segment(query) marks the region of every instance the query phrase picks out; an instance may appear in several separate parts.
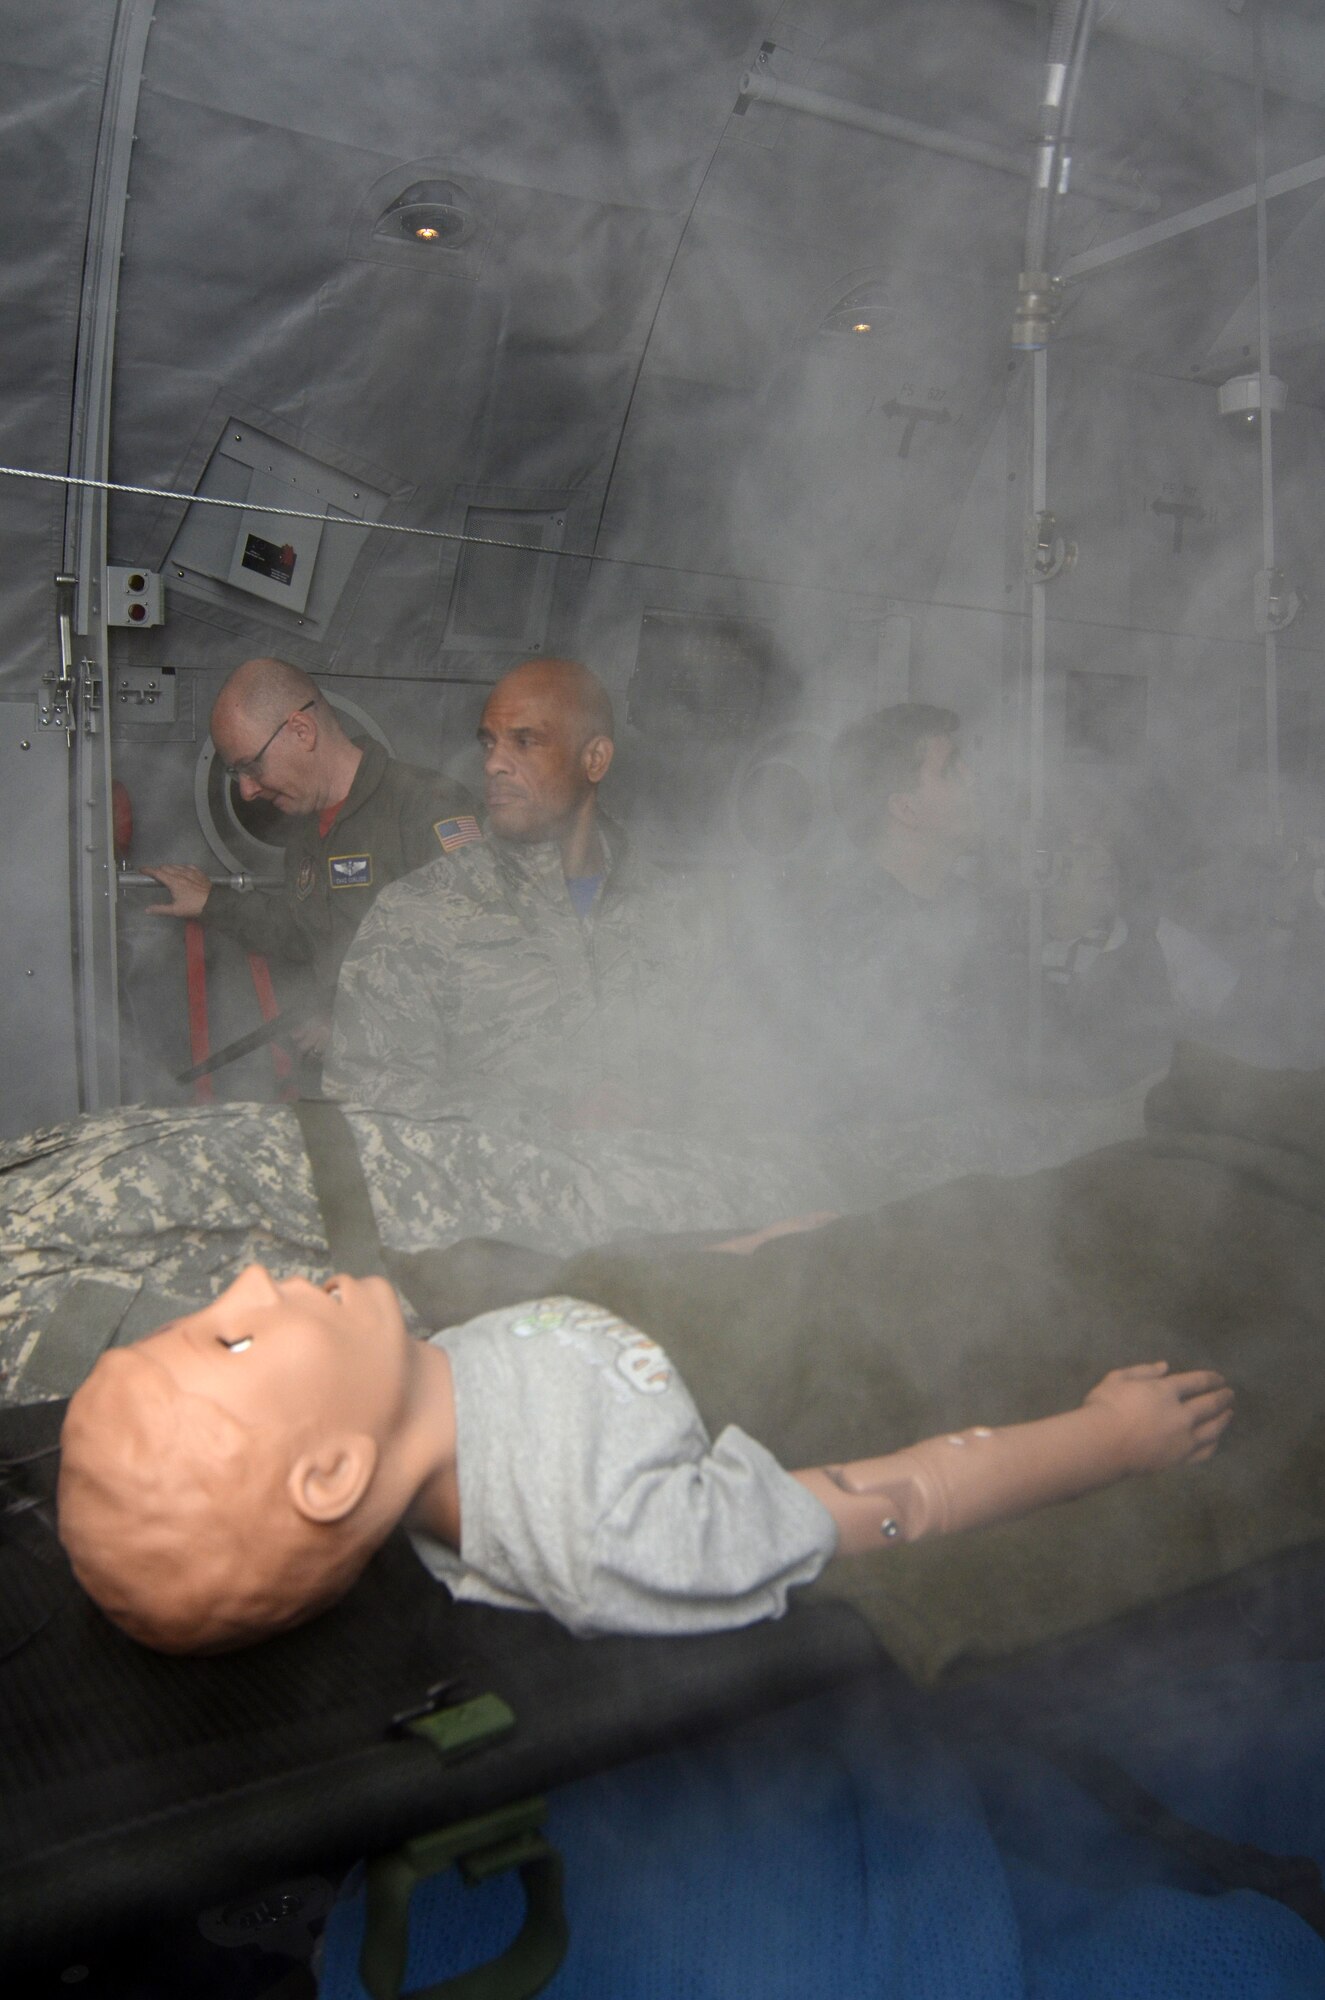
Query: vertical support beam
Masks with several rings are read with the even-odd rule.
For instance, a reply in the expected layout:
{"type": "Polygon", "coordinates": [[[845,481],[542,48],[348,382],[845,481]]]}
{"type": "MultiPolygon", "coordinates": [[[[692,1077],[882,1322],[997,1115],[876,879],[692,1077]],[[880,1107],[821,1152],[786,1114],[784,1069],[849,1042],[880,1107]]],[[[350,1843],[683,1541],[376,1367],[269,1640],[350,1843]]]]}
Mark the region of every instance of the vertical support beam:
{"type": "MultiPolygon", "coordinates": [[[[1270,346],[1268,248],[1267,224],[1263,28],[1263,0],[1253,0],[1252,20],[1254,85],[1256,222],[1258,325],[1259,423],[1263,551],[1262,564],[1267,583],[1267,601],[1276,561],[1273,469],[1273,416],[1270,400],[1270,346]]],[[[1279,758],[1277,637],[1272,627],[1264,633],[1265,661],[1264,692],[1266,737],[1266,806],[1269,841],[1273,846],[1282,836],[1279,758]]]]}
{"type": "MultiPolygon", "coordinates": [[[[1029,551],[1033,536],[1028,534],[1028,569],[1030,644],[1027,761],[1028,824],[1026,834],[1027,920],[1027,1082],[1032,1091],[1039,1087],[1042,1071],[1043,1006],[1043,926],[1044,886],[1040,864],[1045,806],[1046,580],[1038,575],[1029,551]]],[[[1047,512],[1047,348],[1041,347],[1032,354],[1030,453],[1030,504],[1032,524],[1047,512]]]]}
{"type": "MultiPolygon", "coordinates": [[[[73,579],[72,632],[76,689],[70,751],[70,865],[80,1106],[89,1110],[120,1101],[118,995],[109,731],[103,696],[108,666],[104,590],[107,495],[95,487],[69,487],[66,505],[63,570],[73,579]]],[[[92,184],[81,294],[68,471],[75,477],[96,481],[108,478],[111,391],[118,282],[129,174],[146,47],[156,0],[117,0],[92,184]]]]}

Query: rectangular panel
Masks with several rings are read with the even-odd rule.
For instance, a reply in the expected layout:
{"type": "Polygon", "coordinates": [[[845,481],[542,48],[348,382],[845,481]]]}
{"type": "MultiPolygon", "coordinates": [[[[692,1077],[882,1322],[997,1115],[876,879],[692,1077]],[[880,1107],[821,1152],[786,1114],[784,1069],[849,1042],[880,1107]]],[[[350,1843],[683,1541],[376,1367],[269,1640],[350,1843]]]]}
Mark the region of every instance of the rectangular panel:
{"type": "Polygon", "coordinates": [[[321,636],[331,618],[366,535],[362,528],[340,526],[327,534],[326,523],[380,519],[387,495],[362,480],[310,456],[245,420],[233,419],[226,424],[198,484],[198,496],[249,506],[191,506],[180,526],[166,560],[167,587],[235,608],[237,591],[299,622],[309,637],[321,636]],[[260,513],[257,508],[290,506],[291,515],[260,513]]]}
{"type": "Polygon", "coordinates": [[[464,535],[476,538],[463,544],[456,571],[445,642],[447,646],[472,649],[535,650],[543,646],[555,570],[554,555],[532,552],[558,550],[566,523],[563,513],[468,506],[465,513],[464,535]]]}
{"type": "Polygon", "coordinates": [[[747,737],[780,718],[795,687],[781,660],[773,627],[765,622],[647,609],[641,621],[636,667],[628,691],[628,720],[642,730],[667,736],[702,731],[706,736],[747,737]]]}
{"type": "Polygon", "coordinates": [[[67,853],[69,754],[63,730],[37,728],[33,702],[5,701],[0,702],[0,794],[6,802],[6,948],[3,960],[5,1047],[4,1091],[0,1096],[0,1128],[6,1136],[74,1116],[78,1109],[67,853]]]}

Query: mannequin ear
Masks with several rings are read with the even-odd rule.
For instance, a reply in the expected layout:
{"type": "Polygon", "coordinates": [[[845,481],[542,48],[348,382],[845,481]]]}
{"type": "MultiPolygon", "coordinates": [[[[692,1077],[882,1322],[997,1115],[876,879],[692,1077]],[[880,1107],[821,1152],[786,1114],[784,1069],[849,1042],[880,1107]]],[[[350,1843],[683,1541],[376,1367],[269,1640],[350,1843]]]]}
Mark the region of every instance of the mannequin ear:
{"type": "Polygon", "coordinates": [[[888,816],[908,827],[915,826],[917,816],[914,795],[910,792],[895,791],[889,795],[887,806],[888,816]]]}
{"type": "Polygon", "coordinates": [[[604,735],[596,735],[589,740],[582,753],[582,762],[585,775],[591,783],[597,784],[603,780],[613,759],[614,745],[612,739],[604,735]]]}
{"type": "Polygon", "coordinates": [[[287,1478],[287,1491],[296,1511],[306,1520],[316,1523],[332,1523],[346,1518],[362,1500],[374,1476],[378,1456],[376,1441],[367,1434],[350,1433],[328,1438],[298,1457],[287,1478]]]}

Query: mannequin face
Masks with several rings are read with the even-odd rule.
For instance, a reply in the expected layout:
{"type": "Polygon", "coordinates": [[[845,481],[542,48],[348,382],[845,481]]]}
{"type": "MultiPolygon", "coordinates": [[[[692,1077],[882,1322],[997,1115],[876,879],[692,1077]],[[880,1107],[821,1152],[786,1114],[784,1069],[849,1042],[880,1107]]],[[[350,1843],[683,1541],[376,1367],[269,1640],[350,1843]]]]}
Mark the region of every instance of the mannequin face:
{"type": "Polygon", "coordinates": [[[58,1501],[61,1539],[77,1576],[103,1610],[133,1636],[170,1652],[243,1644],[298,1622],[343,1595],[410,1501],[410,1474],[397,1463],[415,1386],[414,1354],[394,1292],[385,1280],[339,1278],[323,1289],[302,1279],[278,1280],[252,1265],[213,1303],[132,1346],[107,1352],[72,1399],[65,1421],[58,1501]]]}
{"type": "Polygon", "coordinates": [[[382,1437],[397,1417],[405,1399],[411,1345],[394,1290],[385,1279],[337,1277],[321,1288],[302,1278],[276,1279],[257,1265],[248,1267],[209,1307],[171,1323],[135,1345],[141,1354],[164,1368],[180,1391],[210,1398],[242,1422],[267,1427],[284,1424],[294,1436],[311,1429],[346,1428],[382,1437]]]}

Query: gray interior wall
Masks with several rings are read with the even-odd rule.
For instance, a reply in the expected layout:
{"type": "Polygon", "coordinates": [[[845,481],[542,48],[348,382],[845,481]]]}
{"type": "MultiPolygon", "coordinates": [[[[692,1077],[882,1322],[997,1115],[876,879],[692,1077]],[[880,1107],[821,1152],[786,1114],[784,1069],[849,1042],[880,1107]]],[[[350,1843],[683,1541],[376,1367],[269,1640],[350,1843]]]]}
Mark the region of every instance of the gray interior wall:
{"type": "MultiPolygon", "coordinates": [[[[228,0],[171,0],[152,25],[130,186],[112,412],[112,476],[190,495],[231,417],[381,493],[386,521],[459,535],[472,507],[540,511],[561,524],[541,646],[586,653],[627,707],[646,613],[682,613],[764,625],[816,729],[911,687],[962,707],[1015,787],[1025,737],[1025,374],[1006,344],[1026,208],[1019,179],[755,101],[736,108],[749,69],[1003,148],[1024,148],[1037,94],[1040,21],[1021,0],[844,0],[438,4],[438,0],[290,0],[277,12],[228,0]],[[380,212],[416,178],[452,185],[472,225],[459,247],[432,251],[375,233],[380,212]],[[837,304],[868,296],[869,337],[824,331],[837,304]]],[[[1066,675],[1125,671],[1148,681],[1148,759],[1249,827],[1257,778],[1237,769],[1241,700],[1261,671],[1249,606],[1260,519],[1255,452],[1214,415],[1214,382],[1246,361],[1256,258],[1246,214],[1117,265],[1072,288],[1051,352],[1051,503],[1081,555],[1050,590],[1049,756],[1060,755],[1066,675]],[[1198,506],[1177,549],[1165,498],[1198,506]]],[[[441,762],[470,731],[481,691],[523,648],[448,634],[460,543],[368,533],[325,624],[172,575],[167,563],[187,502],[117,495],[111,510],[111,559],[167,569],[167,624],[113,637],[112,667],[175,671],[177,720],[116,713],[116,764],[138,807],[137,857],[206,858],[191,789],[212,692],[240,657],[276,649],[356,694],[421,756],[441,762]]],[[[2,0],[7,38],[8,263],[3,462],[54,470],[63,465],[91,148],[114,6],[2,0]]],[[[1227,51],[1203,50],[1198,7],[1160,51],[1103,27],[1091,50],[1079,120],[1079,162],[1142,188],[1167,216],[1251,176],[1251,91],[1227,51]]],[[[1291,395],[1276,434],[1282,559],[1304,589],[1315,566],[1325,380],[1319,240],[1325,200],[1309,187],[1270,205],[1276,360],[1291,395]]],[[[60,489],[0,479],[8,560],[0,577],[0,697],[24,704],[52,655],[60,489]]],[[[1271,172],[1325,152],[1324,82],[1270,95],[1266,161],[1271,172]]],[[[631,772],[686,758],[722,786],[741,764],[739,745],[635,742],[627,728],[616,794],[628,810],[631,772]]],[[[1285,683],[1317,710],[1323,613],[1311,593],[1280,649],[1285,683]]],[[[1059,214],[1059,258],[1127,233],[1138,217],[1099,201],[1070,198],[1059,214]]],[[[44,842],[24,857],[35,925],[57,857],[44,842]]]]}

